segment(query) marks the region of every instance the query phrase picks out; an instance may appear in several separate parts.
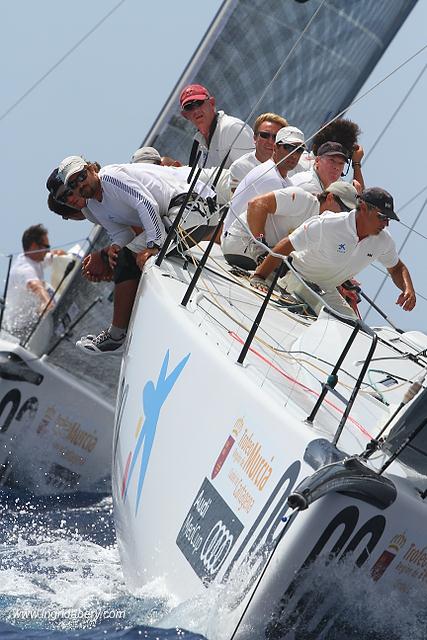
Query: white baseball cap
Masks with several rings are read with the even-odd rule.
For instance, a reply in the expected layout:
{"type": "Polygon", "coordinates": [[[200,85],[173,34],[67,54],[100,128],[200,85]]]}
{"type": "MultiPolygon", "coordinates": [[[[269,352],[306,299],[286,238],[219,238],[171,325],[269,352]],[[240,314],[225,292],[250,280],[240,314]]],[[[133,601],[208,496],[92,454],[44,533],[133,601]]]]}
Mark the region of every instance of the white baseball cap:
{"type": "Polygon", "coordinates": [[[288,126],[280,129],[276,135],[275,143],[297,144],[305,147],[305,143],[304,136],[303,132],[299,129],[293,126],[288,126]]]}
{"type": "Polygon", "coordinates": [[[354,186],[351,184],[342,180],[338,180],[330,184],[325,190],[325,192],[330,193],[336,196],[341,200],[343,204],[351,210],[355,209],[357,204],[357,198],[358,194],[354,186]]]}
{"type": "Polygon", "coordinates": [[[66,185],[70,177],[75,174],[81,171],[88,164],[86,160],[81,156],[69,156],[64,159],[58,166],[58,176],[62,181],[66,185]]]}
{"type": "Polygon", "coordinates": [[[148,163],[161,164],[161,157],[159,153],[155,148],[151,147],[141,147],[135,151],[131,158],[131,163],[148,163]]]}

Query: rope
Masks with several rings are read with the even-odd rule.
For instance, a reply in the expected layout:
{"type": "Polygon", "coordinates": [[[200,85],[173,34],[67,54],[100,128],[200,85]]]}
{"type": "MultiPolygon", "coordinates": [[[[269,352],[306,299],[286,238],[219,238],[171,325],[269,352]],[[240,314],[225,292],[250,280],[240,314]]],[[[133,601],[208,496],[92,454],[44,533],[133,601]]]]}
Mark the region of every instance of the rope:
{"type": "Polygon", "coordinates": [[[364,158],[364,164],[368,160],[385,133],[401,109],[409,97],[421,78],[427,68],[427,63],[426,63],[414,82],[394,112],[374,142],[366,156],[364,158]]]}
{"type": "Polygon", "coordinates": [[[79,40],[54,64],[32,85],[0,116],[0,122],[4,120],[19,104],[23,102],[28,95],[29,95],[57,68],[84,42],[117,10],[126,0],[121,0],[79,40]]]}

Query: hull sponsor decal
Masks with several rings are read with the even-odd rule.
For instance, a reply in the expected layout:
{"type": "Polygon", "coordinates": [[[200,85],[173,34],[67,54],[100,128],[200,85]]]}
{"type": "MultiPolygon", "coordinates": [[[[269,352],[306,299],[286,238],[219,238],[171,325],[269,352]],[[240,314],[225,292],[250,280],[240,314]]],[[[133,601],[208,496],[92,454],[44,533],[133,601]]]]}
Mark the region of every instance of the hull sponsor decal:
{"type": "Polygon", "coordinates": [[[378,581],[385,572],[399,552],[406,543],[406,535],[402,533],[394,536],[387,547],[380,556],[371,569],[371,576],[374,581],[378,581]]]}
{"type": "Polygon", "coordinates": [[[206,586],[214,579],[226,559],[229,555],[236,541],[243,529],[243,525],[206,477],[201,487],[187,514],[176,540],[177,545],[195,572],[202,580],[206,586]]]}
{"type": "Polygon", "coordinates": [[[135,448],[128,456],[130,463],[126,465],[122,480],[122,497],[125,502],[128,490],[138,464],[139,457],[141,456],[138,470],[135,474],[137,481],[135,507],[135,516],[138,511],[145,476],[154,440],[161,409],[190,357],[190,353],[184,357],[168,376],[167,373],[169,359],[169,349],[165,355],[156,384],[151,379],[145,384],[142,395],[143,414],[145,418],[136,440],[135,448]]]}

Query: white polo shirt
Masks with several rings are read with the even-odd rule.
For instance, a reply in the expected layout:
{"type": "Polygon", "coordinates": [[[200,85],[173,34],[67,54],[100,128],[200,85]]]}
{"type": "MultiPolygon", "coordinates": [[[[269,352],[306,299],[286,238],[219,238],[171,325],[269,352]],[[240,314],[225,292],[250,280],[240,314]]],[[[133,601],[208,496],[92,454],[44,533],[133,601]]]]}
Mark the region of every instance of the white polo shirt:
{"type": "MultiPolygon", "coordinates": [[[[149,164],[132,163],[108,165],[102,168],[99,173],[102,189],[102,200],[91,199],[86,203],[89,209],[98,221],[106,230],[112,242],[122,247],[128,244],[135,236],[130,226],[139,226],[144,228],[146,241],[162,245],[166,236],[165,228],[161,217],[167,214],[170,202],[173,197],[187,192],[189,187],[186,179],[190,171],[189,167],[176,168],[149,164]]],[[[197,183],[195,192],[208,196],[211,192],[203,183],[197,183]]]]}
{"type": "Polygon", "coordinates": [[[230,208],[224,222],[224,234],[235,219],[241,215],[247,209],[247,205],[250,200],[257,196],[291,186],[293,186],[293,182],[288,178],[283,178],[279,172],[274,161],[271,159],[253,168],[240,183],[237,188],[231,201],[230,208]]]}
{"type": "Polygon", "coordinates": [[[236,189],[238,185],[246,176],[252,169],[261,164],[261,162],[257,159],[255,154],[256,152],[255,150],[242,156],[238,160],[234,161],[230,168],[230,188],[234,190],[236,189]]]}
{"type": "MultiPolygon", "coordinates": [[[[287,236],[304,222],[313,216],[319,216],[319,202],[317,198],[311,194],[297,187],[288,187],[273,192],[276,200],[276,212],[267,216],[265,227],[265,239],[269,247],[272,247],[287,236]]],[[[229,228],[228,234],[235,236],[238,235],[250,239],[250,234],[246,231],[247,223],[247,212],[244,212],[229,228]]]]}
{"type": "Polygon", "coordinates": [[[233,162],[245,154],[254,149],[253,131],[249,125],[245,124],[238,118],[225,114],[222,110],[218,111],[217,124],[213,135],[207,148],[206,141],[203,135],[198,131],[194,137],[199,143],[202,153],[200,165],[207,168],[215,167],[219,167],[228,151],[229,153],[224,168],[230,168],[233,162]]]}
{"type": "Polygon", "coordinates": [[[292,180],[293,184],[313,194],[318,194],[324,191],[324,188],[317,173],[315,172],[314,167],[308,171],[304,171],[293,175],[292,180]]]}
{"type": "Polygon", "coordinates": [[[289,238],[295,250],[292,254],[294,268],[307,280],[317,284],[326,290],[331,290],[340,285],[346,280],[352,278],[376,259],[386,268],[394,267],[399,259],[394,241],[386,229],[382,230],[378,235],[370,236],[359,241],[356,229],[356,210],[350,212],[334,213],[329,212],[308,220],[290,234],[289,238]]]}

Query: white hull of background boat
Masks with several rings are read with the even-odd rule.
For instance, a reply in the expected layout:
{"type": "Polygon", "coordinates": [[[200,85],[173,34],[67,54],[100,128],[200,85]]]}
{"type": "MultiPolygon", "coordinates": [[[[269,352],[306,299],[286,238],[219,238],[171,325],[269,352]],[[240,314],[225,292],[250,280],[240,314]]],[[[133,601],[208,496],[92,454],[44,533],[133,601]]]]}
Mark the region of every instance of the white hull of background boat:
{"type": "Polygon", "coordinates": [[[111,456],[114,407],[75,377],[53,365],[44,357],[40,358],[13,342],[1,339],[0,344],[0,482],[2,486],[8,485],[40,495],[82,491],[109,491],[109,463],[111,456]]]}
{"type": "MultiPolygon", "coordinates": [[[[418,558],[426,558],[425,509],[420,492],[426,488],[426,480],[395,460],[379,482],[373,471],[361,489],[347,496],[328,490],[306,510],[292,515],[287,500],[301,482],[323,464],[334,461],[330,444],[346,406],[362,361],[366,356],[371,338],[363,334],[358,335],[340,371],[336,393],[329,392],[311,425],[306,420],[334,363],[353,328],[330,317],[311,322],[271,304],[242,367],[235,363],[259,304],[259,296],[217,268],[217,273],[205,271],[186,309],[180,305],[190,277],[188,271],[165,261],[160,269],[152,263],[144,274],[135,306],[122,368],[113,451],[113,493],[117,534],[125,578],[134,590],[161,576],[169,592],[182,602],[222,585],[228,595],[228,613],[218,626],[214,638],[230,638],[240,616],[245,613],[235,638],[287,638],[281,619],[293,620],[293,611],[309,604],[313,594],[300,578],[302,568],[314,560],[328,561],[330,551],[337,561],[351,551],[351,564],[363,568],[374,585],[388,583],[405,597],[425,584],[427,560],[421,568],[418,558]],[[265,572],[257,586],[262,568],[265,572]]],[[[337,446],[345,454],[360,454],[400,401],[408,385],[392,377],[393,372],[411,380],[423,369],[407,359],[383,362],[390,374],[377,376],[374,395],[367,384],[358,394],[337,446]],[[389,394],[389,406],[378,399],[380,390],[389,394]]],[[[393,348],[382,343],[374,355],[393,358],[393,348]]],[[[312,638],[325,638],[325,622],[321,616],[312,638]]],[[[382,452],[374,456],[373,468],[379,468],[387,457],[382,452]]],[[[407,346],[406,337],[392,332],[394,338],[407,346]]],[[[327,629],[335,619],[329,612],[327,629]]]]}

